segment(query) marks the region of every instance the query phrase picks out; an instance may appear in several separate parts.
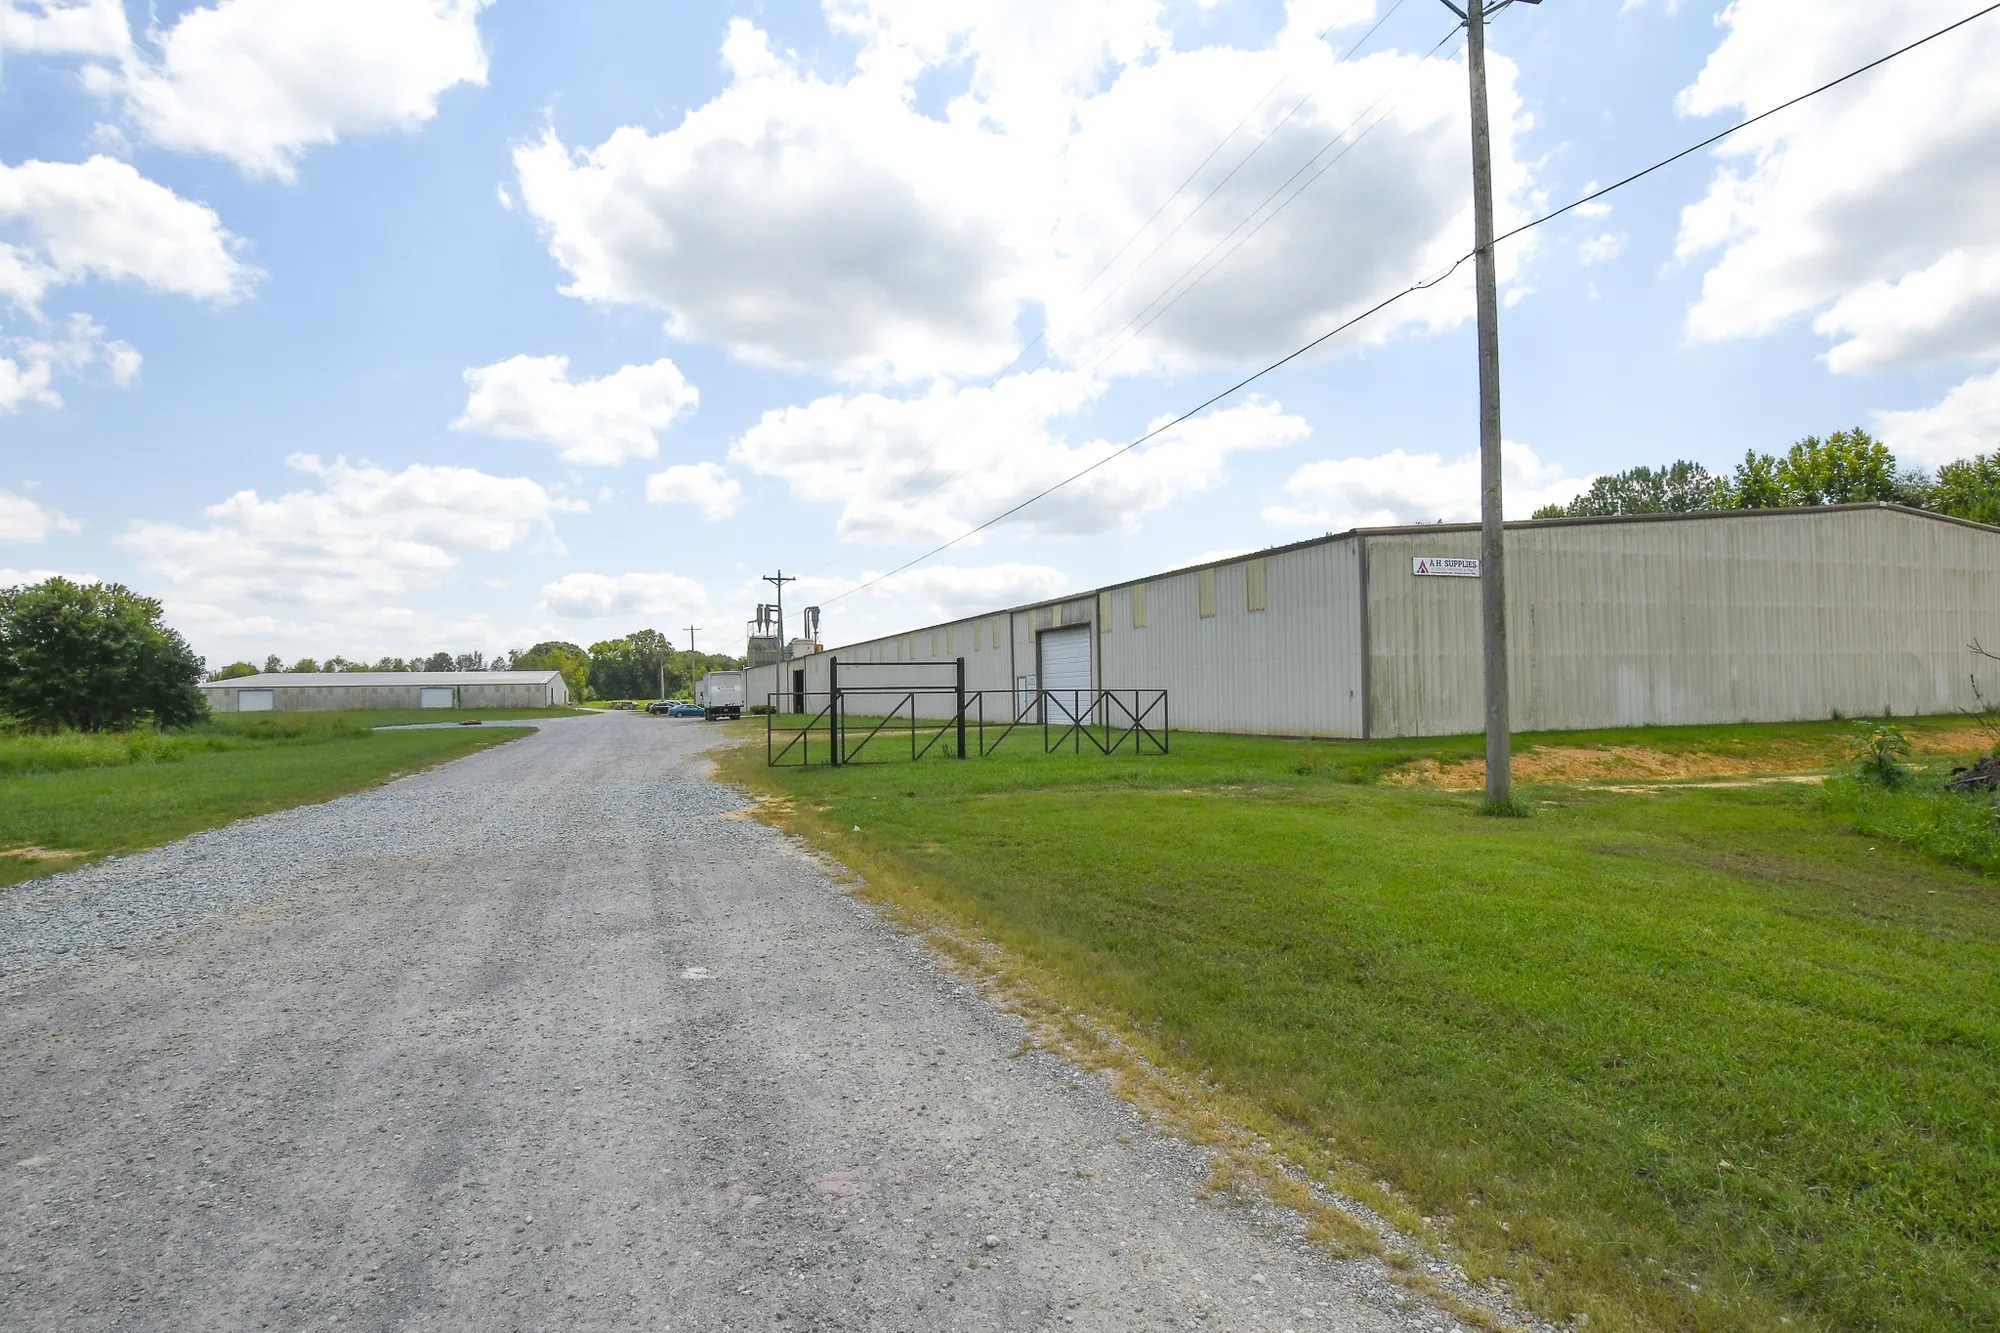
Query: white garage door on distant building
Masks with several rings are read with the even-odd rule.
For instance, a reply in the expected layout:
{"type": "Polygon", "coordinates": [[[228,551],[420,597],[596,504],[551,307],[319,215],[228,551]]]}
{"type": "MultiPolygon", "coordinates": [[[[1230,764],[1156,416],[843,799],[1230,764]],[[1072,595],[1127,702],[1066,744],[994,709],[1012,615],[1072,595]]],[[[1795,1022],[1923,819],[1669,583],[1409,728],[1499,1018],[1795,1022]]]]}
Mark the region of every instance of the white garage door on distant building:
{"type": "Polygon", "coordinates": [[[420,692],[420,707],[426,709],[440,708],[445,710],[455,706],[455,689],[448,687],[423,687],[420,692]]]}
{"type": "Polygon", "coordinates": [[[237,695],[237,710],[245,712],[260,711],[274,711],[274,696],[272,690],[240,690],[237,695]]]}
{"type": "Polygon", "coordinates": [[[1091,657],[1093,634],[1089,625],[1042,632],[1038,639],[1040,688],[1050,692],[1047,722],[1067,722],[1080,717],[1089,707],[1092,680],[1091,657]]]}

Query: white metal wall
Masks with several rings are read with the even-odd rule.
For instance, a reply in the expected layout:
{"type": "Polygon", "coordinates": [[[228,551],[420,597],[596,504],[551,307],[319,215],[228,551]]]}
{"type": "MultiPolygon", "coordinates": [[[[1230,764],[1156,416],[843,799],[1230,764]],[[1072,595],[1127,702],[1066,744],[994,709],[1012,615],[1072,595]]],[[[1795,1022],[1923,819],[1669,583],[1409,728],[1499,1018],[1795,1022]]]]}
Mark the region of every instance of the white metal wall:
{"type": "MultiPolygon", "coordinates": [[[[1868,508],[1631,522],[1527,525],[1509,528],[1507,567],[1513,721],[1518,730],[1793,720],[1848,715],[1942,713],[1970,704],[1971,638],[2000,639],[2000,533],[1891,509],[1868,508]]],[[[1481,726],[1478,579],[1416,578],[1410,562],[1419,555],[1477,556],[1478,533],[1460,530],[1366,537],[1372,729],[1379,736],[1472,732],[1481,726]]]]}
{"type": "Polygon", "coordinates": [[[1168,689],[1172,723],[1177,728],[1250,734],[1360,736],[1362,723],[1362,628],[1356,539],[1349,537],[1231,562],[1208,570],[1190,570],[1108,590],[1108,616],[1099,639],[1100,680],[1107,686],[1168,689]],[[1252,610],[1253,562],[1262,562],[1263,610],[1252,610]],[[1144,587],[1146,625],[1134,626],[1134,601],[1144,587]],[[1212,615],[1203,616],[1203,581],[1212,580],[1212,615]]]}

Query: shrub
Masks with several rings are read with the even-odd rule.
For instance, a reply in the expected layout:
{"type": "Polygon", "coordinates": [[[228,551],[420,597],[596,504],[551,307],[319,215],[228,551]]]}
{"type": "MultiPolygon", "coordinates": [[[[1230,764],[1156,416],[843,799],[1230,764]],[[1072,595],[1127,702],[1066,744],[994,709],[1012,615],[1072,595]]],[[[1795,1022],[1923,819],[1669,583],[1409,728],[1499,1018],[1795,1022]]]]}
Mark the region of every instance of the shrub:
{"type": "Polygon", "coordinates": [[[1827,782],[1817,795],[1824,808],[1864,834],[1896,842],[1940,862],[1989,875],[2000,875],[2000,812],[1986,793],[1962,794],[1949,790],[1943,773],[1906,770],[1901,786],[1893,788],[1857,777],[1838,777],[1827,782]]]}
{"type": "Polygon", "coordinates": [[[1901,729],[1889,723],[1862,722],[1858,724],[1857,734],[1849,739],[1849,748],[1855,759],[1854,773],[1857,779],[1884,787],[1896,787],[1902,783],[1908,771],[1903,762],[1910,754],[1910,747],[1901,729]]]}

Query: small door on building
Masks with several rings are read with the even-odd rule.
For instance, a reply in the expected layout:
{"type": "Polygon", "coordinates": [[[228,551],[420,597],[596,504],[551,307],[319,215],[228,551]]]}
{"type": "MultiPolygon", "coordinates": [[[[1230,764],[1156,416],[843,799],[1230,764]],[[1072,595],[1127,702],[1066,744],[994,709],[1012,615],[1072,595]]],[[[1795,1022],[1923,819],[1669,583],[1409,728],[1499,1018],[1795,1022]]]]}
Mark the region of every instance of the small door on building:
{"type": "Polygon", "coordinates": [[[451,687],[420,687],[420,707],[426,709],[448,709],[455,706],[455,690],[451,687]]]}
{"type": "Polygon", "coordinates": [[[794,669],[793,674],[793,711],[796,715],[806,713],[806,672],[802,669],[794,669]]]}
{"type": "Polygon", "coordinates": [[[1091,703],[1093,631],[1089,625],[1042,632],[1038,640],[1038,660],[1040,683],[1046,708],[1045,722],[1064,725],[1085,718],[1091,703]]]}
{"type": "Polygon", "coordinates": [[[1015,687],[1016,691],[1015,714],[1016,720],[1030,717],[1034,711],[1037,699],[1036,690],[1036,677],[1032,675],[1024,675],[1016,678],[1015,687]]]}
{"type": "Polygon", "coordinates": [[[257,712],[272,711],[274,707],[274,692],[268,689],[246,689],[237,691],[237,711],[242,712],[257,712]]]}

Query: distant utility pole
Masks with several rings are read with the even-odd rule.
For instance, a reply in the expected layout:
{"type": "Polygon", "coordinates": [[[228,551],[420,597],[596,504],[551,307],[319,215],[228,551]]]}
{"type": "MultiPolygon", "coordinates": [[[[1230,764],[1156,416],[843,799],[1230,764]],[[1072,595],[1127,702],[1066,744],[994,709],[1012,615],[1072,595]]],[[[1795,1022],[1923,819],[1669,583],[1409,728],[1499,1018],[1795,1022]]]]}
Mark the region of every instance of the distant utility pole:
{"type": "MultiPolygon", "coordinates": [[[[789,655],[785,635],[782,596],[783,584],[799,581],[796,576],[783,576],[781,568],[776,575],[764,576],[764,581],[773,583],[777,589],[777,598],[776,605],[778,621],[778,659],[781,664],[788,659],[789,655]]],[[[784,687],[785,683],[780,681],[780,688],[784,687]]]]}
{"type": "Polygon", "coordinates": [[[684,628],[689,635],[689,666],[688,670],[690,697],[693,691],[696,665],[695,656],[695,636],[700,627],[691,625],[684,628]]]}
{"type": "Polygon", "coordinates": [[[1463,10],[1451,0],[1441,1],[1464,21],[1467,32],[1472,147],[1478,371],[1480,404],[1481,516],[1481,585],[1486,751],[1486,795],[1490,804],[1504,804],[1511,800],[1511,732],[1505,600],[1501,398],[1490,135],[1485,60],[1485,21],[1514,0],[1472,0],[1463,10]]]}

